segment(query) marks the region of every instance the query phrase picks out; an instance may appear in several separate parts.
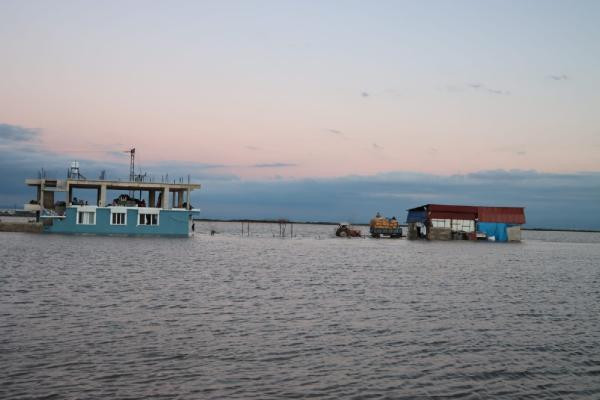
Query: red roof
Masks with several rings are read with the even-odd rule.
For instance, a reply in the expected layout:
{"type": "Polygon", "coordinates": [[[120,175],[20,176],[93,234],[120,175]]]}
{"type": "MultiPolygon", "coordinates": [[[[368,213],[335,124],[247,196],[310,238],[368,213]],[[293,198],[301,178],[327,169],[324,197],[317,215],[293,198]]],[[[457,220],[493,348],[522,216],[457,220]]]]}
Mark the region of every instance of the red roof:
{"type": "Polygon", "coordinates": [[[477,219],[483,222],[493,222],[513,224],[525,224],[525,216],[523,207],[498,207],[476,206],[448,205],[434,204],[426,204],[429,218],[440,219],[452,219],[473,220],[477,219]]]}
{"type": "Polygon", "coordinates": [[[426,208],[430,211],[452,212],[459,213],[477,213],[478,207],[474,206],[454,205],[429,204],[426,208]]]}
{"type": "Polygon", "coordinates": [[[478,207],[478,215],[479,221],[486,222],[496,222],[514,224],[525,224],[526,220],[525,219],[524,208],[520,207],[478,207]]]}
{"type": "Polygon", "coordinates": [[[473,220],[477,218],[477,207],[468,206],[450,205],[442,205],[432,204],[427,206],[428,214],[429,218],[440,219],[470,220],[473,220]]]}

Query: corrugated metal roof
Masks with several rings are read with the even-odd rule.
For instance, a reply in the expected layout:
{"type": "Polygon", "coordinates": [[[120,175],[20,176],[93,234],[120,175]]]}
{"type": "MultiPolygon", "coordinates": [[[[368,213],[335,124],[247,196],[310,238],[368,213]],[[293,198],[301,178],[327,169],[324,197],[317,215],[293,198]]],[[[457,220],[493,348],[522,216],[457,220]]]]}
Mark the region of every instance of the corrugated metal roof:
{"type": "Polygon", "coordinates": [[[525,224],[526,221],[524,212],[524,208],[520,207],[478,207],[478,217],[480,221],[485,222],[496,222],[512,224],[525,224]]]}
{"type": "Polygon", "coordinates": [[[465,220],[475,220],[477,217],[477,213],[459,212],[455,212],[433,211],[429,211],[429,219],[442,219],[465,220]]]}
{"type": "Polygon", "coordinates": [[[428,204],[427,207],[429,218],[440,219],[470,220],[473,220],[477,218],[477,207],[470,206],[454,205],[428,204]]]}
{"type": "Polygon", "coordinates": [[[451,205],[429,204],[427,206],[428,211],[450,212],[451,213],[477,213],[478,206],[451,205]]]}
{"type": "Polygon", "coordinates": [[[409,213],[418,211],[427,210],[428,218],[441,219],[456,219],[473,220],[477,219],[483,222],[492,222],[512,224],[525,224],[526,221],[523,207],[499,207],[477,206],[454,205],[432,204],[427,204],[422,206],[409,209],[409,213]]]}

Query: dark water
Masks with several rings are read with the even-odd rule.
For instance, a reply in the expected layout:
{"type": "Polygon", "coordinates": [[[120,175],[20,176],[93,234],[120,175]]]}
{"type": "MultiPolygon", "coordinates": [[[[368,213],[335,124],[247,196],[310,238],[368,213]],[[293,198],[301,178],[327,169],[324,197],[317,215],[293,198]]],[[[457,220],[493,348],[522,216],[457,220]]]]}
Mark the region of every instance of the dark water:
{"type": "Polygon", "coordinates": [[[240,238],[240,224],[196,224],[199,235],[191,240],[0,234],[0,399],[35,398],[240,398],[329,398],[334,399],[421,398],[600,399],[600,234],[527,232],[522,244],[451,242],[409,242],[405,240],[331,239],[332,227],[294,226],[295,239],[272,238],[279,231],[277,226],[251,225],[251,237],[240,238]],[[204,234],[211,229],[218,230],[215,237],[204,234]]]}

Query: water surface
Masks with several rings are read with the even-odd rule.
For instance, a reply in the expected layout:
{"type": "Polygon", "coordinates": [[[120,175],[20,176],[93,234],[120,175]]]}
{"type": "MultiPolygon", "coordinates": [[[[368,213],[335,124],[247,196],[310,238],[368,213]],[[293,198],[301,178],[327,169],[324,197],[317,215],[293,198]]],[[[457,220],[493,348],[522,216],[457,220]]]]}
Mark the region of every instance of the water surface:
{"type": "Polygon", "coordinates": [[[0,233],[0,394],[0,398],[217,398],[321,398],[325,399],[368,398],[477,398],[600,399],[600,235],[590,233],[524,232],[525,241],[519,244],[455,242],[412,242],[404,240],[334,239],[331,226],[294,225],[294,238],[280,238],[277,224],[250,224],[250,237],[241,237],[240,223],[197,223],[195,239],[118,238],[0,233]]]}

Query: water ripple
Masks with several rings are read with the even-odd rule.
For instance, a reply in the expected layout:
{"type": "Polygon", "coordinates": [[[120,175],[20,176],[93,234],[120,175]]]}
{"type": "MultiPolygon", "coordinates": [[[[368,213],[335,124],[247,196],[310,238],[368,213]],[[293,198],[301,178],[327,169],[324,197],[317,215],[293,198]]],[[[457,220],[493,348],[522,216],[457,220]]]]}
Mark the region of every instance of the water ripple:
{"type": "Polygon", "coordinates": [[[238,224],[218,224],[216,237],[207,234],[215,223],[196,223],[197,237],[189,240],[78,237],[0,233],[0,362],[6,372],[0,376],[0,399],[51,398],[279,399],[284,398],[353,399],[485,399],[489,398],[600,399],[600,301],[597,234],[524,233],[527,240],[519,245],[410,242],[403,240],[340,240],[331,238],[331,226],[294,226],[295,239],[274,238],[268,225],[252,227],[254,237],[240,238],[238,224]]]}

